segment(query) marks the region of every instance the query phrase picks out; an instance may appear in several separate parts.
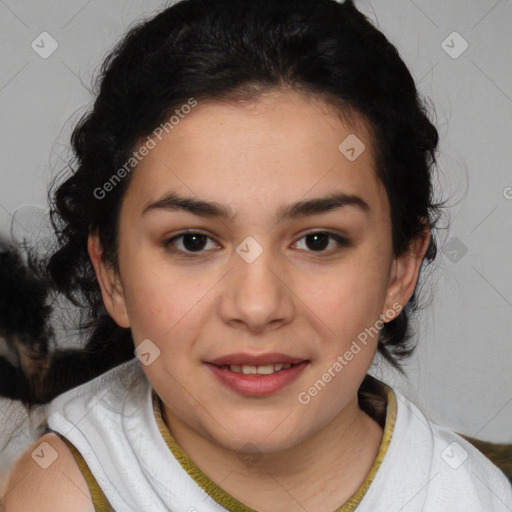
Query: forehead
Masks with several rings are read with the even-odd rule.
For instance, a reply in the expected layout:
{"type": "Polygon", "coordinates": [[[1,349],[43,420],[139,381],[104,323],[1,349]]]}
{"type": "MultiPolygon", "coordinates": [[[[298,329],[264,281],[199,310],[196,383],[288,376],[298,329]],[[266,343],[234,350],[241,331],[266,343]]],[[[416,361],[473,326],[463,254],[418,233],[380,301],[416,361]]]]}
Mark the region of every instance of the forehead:
{"type": "Polygon", "coordinates": [[[387,201],[383,187],[375,171],[373,144],[366,126],[361,119],[340,117],[339,112],[320,98],[291,91],[273,91],[249,102],[201,101],[186,114],[182,114],[173,128],[163,133],[160,140],[153,137],[155,145],[137,165],[125,198],[130,205],[142,212],[148,201],[155,200],[171,190],[230,205],[233,211],[256,207],[260,213],[284,203],[311,196],[319,196],[334,190],[361,196],[376,209],[383,209],[387,201]]]}

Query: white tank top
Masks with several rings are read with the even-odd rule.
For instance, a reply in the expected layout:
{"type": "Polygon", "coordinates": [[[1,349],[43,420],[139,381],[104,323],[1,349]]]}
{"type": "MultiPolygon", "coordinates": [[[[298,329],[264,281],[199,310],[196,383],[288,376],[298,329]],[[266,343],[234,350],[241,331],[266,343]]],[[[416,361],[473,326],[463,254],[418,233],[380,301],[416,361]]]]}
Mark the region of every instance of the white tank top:
{"type": "MultiPolygon", "coordinates": [[[[47,406],[48,426],[71,442],[81,454],[106,497],[116,512],[222,512],[228,510],[240,512],[252,510],[231,497],[203,474],[204,479],[193,478],[170,449],[165,424],[155,416],[154,401],[156,396],[137,359],[133,359],[84,384],[57,397],[47,406]]],[[[383,457],[369,486],[361,500],[341,507],[339,511],[376,512],[505,512],[512,510],[512,487],[503,473],[472,445],[457,434],[428,420],[417,407],[400,392],[387,386],[389,400],[385,431],[391,438],[379,452],[383,457]]]]}

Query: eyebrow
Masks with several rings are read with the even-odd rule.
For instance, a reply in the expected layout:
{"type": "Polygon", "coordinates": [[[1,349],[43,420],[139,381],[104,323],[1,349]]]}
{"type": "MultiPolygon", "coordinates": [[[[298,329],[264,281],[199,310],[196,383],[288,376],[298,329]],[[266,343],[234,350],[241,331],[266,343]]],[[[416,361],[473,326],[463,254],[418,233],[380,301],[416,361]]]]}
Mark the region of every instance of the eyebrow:
{"type": "MultiPolygon", "coordinates": [[[[299,201],[289,205],[281,206],[278,210],[276,216],[277,221],[281,221],[285,219],[292,219],[312,215],[326,213],[338,209],[346,207],[354,207],[367,214],[370,212],[370,206],[359,196],[342,192],[338,192],[322,197],[299,201]]],[[[151,211],[186,211],[202,217],[227,219],[232,221],[235,217],[234,211],[228,206],[215,202],[211,202],[183,196],[172,192],[163,197],[146,205],[141,215],[144,215],[151,211]]]]}

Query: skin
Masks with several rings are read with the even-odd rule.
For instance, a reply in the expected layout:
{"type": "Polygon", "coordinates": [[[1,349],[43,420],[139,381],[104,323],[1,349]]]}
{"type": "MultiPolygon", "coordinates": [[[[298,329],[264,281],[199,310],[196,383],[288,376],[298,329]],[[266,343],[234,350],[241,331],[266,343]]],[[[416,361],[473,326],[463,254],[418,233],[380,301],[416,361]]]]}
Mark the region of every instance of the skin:
{"type": "Polygon", "coordinates": [[[63,441],[55,433],[49,433],[42,436],[29,447],[18,460],[11,470],[8,483],[3,493],[0,503],[0,509],[11,512],[94,512],[94,508],[87,484],[71,453],[63,441]],[[57,458],[52,464],[45,468],[38,465],[32,456],[32,452],[40,453],[42,443],[48,443],[57,454],[57,458]]]}
{"type": "Polygon", "coordinates": [[[88,247],[108,312],[121,327],[131,327],[135,345],[149,338],[161,352],[149,366],[141,366],[163,402],[165,423],[180,446],[210,478],[246,505],[263,512],[305,510],[332,511],[341,505],[358,489],[374,462],[382,437],[382,428],[358,407],[357,391],[376,353],[376,336],[305,406],[296,397],[313,385],[349,348],[358,335],[385,315],[388,322],[394,305],[405,305],[413,293],[429,239],[428,228],[412,242],[409,251],[397,257],[392,252],[390,210],[385,189],[376,175],[370,136],[363,122],[343,122],[337,112],[321,99],[282,89],[270,91],[251,103],[201,102],[139,162],[122,203],[120,220],[119,273],[103,260],[99,238],[91,231],[88,247]],[[281,352],[310,361],[307,367],[295,382],[267,397],[245,397],[221,385],[204,362],[236,352],[260,353],[281,352]],[[368,212],[350,205],[329,212],[276,222],[275,214],[282,205],[327,195],[335,190],[359,196],[370,206],[368,212]],[[234,220],[202,217],[183,211],[153,210],[142,216],[145,206],[170,192],[227,205],[236,215],[234,220]],[[166,248],[164,243],[189,228],[208,236],[201,252],[188,257],[181,237],[166,248]],[[334,239],[327,239],[328,246],[317,251],[305,236],[313,231],[331,232],[346,237],[351,244],[339,247],[334,239]],[[367,147],[355,161],[349,161],[337,148],[349,134],[355,134],[367,147]],[[236,248],[248,235],[257,240],[263,252],[250,264],[236,253],[236,248]],[[257,447],[260,458],[250,467],[239,456],[249,443],[257,447]]]}

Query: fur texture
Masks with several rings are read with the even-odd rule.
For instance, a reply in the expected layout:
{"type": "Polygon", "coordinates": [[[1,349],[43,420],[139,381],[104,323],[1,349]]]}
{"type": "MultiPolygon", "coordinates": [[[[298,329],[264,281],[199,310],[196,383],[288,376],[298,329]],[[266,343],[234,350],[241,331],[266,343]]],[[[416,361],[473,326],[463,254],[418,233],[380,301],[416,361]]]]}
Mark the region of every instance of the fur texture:
{"type": "Polygon", "coordinates": [[[48,304],[51,295],[54,291],[50,282],[41,273],[35,260],[29,255],[25,261],[19,248],[0,238],[0,395],[20,401],[29,409],[34,405],[47,403],[59,394],[87,381],[134,356],[133,345],[126,342],[126,332],[121,336],[116,336],[115,323],[107,314],[103,317],[84,348],[70,349],[56,348],[55,333],[51,323],[52,306],[48,304]]]}

